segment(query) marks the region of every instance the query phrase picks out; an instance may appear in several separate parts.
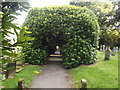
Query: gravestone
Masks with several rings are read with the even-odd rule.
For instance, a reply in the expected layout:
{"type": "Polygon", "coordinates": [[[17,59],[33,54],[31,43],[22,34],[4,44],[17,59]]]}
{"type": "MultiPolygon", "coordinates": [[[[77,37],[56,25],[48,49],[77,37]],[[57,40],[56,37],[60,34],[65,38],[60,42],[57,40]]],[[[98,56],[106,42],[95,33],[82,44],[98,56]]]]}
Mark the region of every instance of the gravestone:
{"type": "Polygon", "coordinates": [[[116,46],[116,52],[120,51],[119,50],[118,46],[117,48],[116,46]]]}
{"type": "Polygon", "coordinates": [[[11,62],[13,63],[9,63],[7,66],[8,70],[6,72],[6,79],[14,76],[16,72],[16,62],[11,62]]]}
{"type": "Polygon", "coordinates": [[[100,45],[100,51],[102,51],[102,45],[100,45]]]}
{"type": "Polygon", "coordinates": [[[105,45],[103,45],[103,51],[105,51],[105,45]]]}
{"type": "Polygon", "coordinates": [[[118,52],[120,52],[120,48],[118,48],[118,52]]]}
{"type": "Polygon", "coordinates": [[[105,56],[104,60],[110,60],[111,55],[111,51],[109,46],[105,52],[105,56]]]}
{"type": "Polygon", "coordinates": [[[112,54],[110,55],[115,56],[116,50],[115,46],[112,51],[112,54]]]}

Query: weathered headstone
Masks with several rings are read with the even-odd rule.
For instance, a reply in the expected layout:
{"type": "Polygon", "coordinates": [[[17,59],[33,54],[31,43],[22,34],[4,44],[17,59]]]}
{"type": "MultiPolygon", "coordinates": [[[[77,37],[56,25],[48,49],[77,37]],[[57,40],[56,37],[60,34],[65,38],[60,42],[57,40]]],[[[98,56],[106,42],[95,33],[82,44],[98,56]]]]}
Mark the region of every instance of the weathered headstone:
{"type": "Polygon", "coordinates": [[[117,53],[119,48],[117,47],[116,47],[116,51],[117,53]]]}
{"type": "Polygon", "coordinates": [[[105,56],[104,60],[110,60],[111,55],[111,51],[109,46],[105,52],[105,56]]]}
{"type": "Polygon", "coordinates": [[[6,79],[14,76],[16,72],[16,62],[11,62],[13,63],[9,63],[7,66],[8,70],[6,72],[6,79]]]}
{"type": "Polygon", "coordinates": [[[113,56],[115,56],[116,50],[116,48],[114,47],[111,54],[113,56]]]}

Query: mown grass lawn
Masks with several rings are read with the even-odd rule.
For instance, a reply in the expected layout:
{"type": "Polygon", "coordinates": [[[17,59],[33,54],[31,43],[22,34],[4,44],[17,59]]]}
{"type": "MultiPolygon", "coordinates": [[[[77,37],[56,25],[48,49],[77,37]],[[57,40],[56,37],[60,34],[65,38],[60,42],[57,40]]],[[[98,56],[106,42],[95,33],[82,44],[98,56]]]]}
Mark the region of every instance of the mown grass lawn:
{"type": "Polygon", "coordinates": [[[73,81],[74,81],[77,88],[80,88],[81,84],[81,79],[86,79],[87,81],[88,88],[118,88],[118,53],[114,56],[111,57],[111,60],[108,60],[104,61],[104,52],[98,52],[98,56],[97,54],[98,59],[96,63],[91,65],[82,65],[76,68],[70,70],[71,73],[73,77],[73,81]]]}
{"type": "Polygon", "coordinates": [[[28,88],[31,84],[32,81],[36,75],[35,71],[36,72],[40,72],[38,71],[42,68],[40,66],[36,65],[28,65],[30,66],[26,66],[22,71],[18,73],[12,78],[6,79],[6,80],[2,82],[2,85],[6,87],[4,88],[17,88],[18,86],[18,80],[20,79],[24,79],[25,80],[25,84],[27,87],[28,88]]]}

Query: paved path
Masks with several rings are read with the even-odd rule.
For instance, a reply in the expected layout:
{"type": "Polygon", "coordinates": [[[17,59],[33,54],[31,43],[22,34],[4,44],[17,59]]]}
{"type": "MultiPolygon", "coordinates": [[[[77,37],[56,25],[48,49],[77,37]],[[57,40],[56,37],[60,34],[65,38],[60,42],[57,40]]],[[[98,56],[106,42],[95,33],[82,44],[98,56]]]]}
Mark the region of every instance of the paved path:
{"type": "Polygon", "coordinates": [[[72,83],[71,77],[67,69],[63,68],[62,62],[60,61],[51,61],[51,62],[44,66],[43,67],[41,73],[38,75],[36,77],[33,81],[32,86],[31,84],[31,88],[72,88],[73,86],[72,87],[73,81],[72,83]]]}

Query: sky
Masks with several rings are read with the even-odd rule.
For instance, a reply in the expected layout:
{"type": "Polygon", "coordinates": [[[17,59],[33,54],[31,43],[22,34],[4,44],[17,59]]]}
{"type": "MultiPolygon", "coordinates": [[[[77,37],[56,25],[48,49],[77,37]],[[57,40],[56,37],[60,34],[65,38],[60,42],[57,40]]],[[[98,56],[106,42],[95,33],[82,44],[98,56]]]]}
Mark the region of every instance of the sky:
{"type": "MultiPolygon", "coordinates": [[[[72,0],[28,0],[30,4],[30,6],[33,8],[33,7],[46,7],[46,6],[53,6],[53,5],[69,5],[70,1],[72,1],[72,0]]],[[[18,16],[17,18],[19,18],[13,21],[13,23],[18,23],[18,24],[22,25],[28,13],[25,12],[21,12],[21,15],[18,16]]],[[[98,1],[108,1],[108,0],[98,0],[98,1]]],[[[90,1],[90,0],[85,0],[85,1],[90,1]]],[[[84,1],[84,0],[83,0],[84,1]]]]}
{"type": "MultiPolygon", "coordinates": [[[[30,5],[32,8],[35,7],[43,7],[57,5],[69,5],[69,4],[71,0],[29,0],[30,5]]],[[[24,12],[21,12],[21,16],[20,14],[17,18],[19,19],[14,20],[13,23],[16,23],[22,25],[22,24],[24,21],[28,13],[24,12]]]]}

